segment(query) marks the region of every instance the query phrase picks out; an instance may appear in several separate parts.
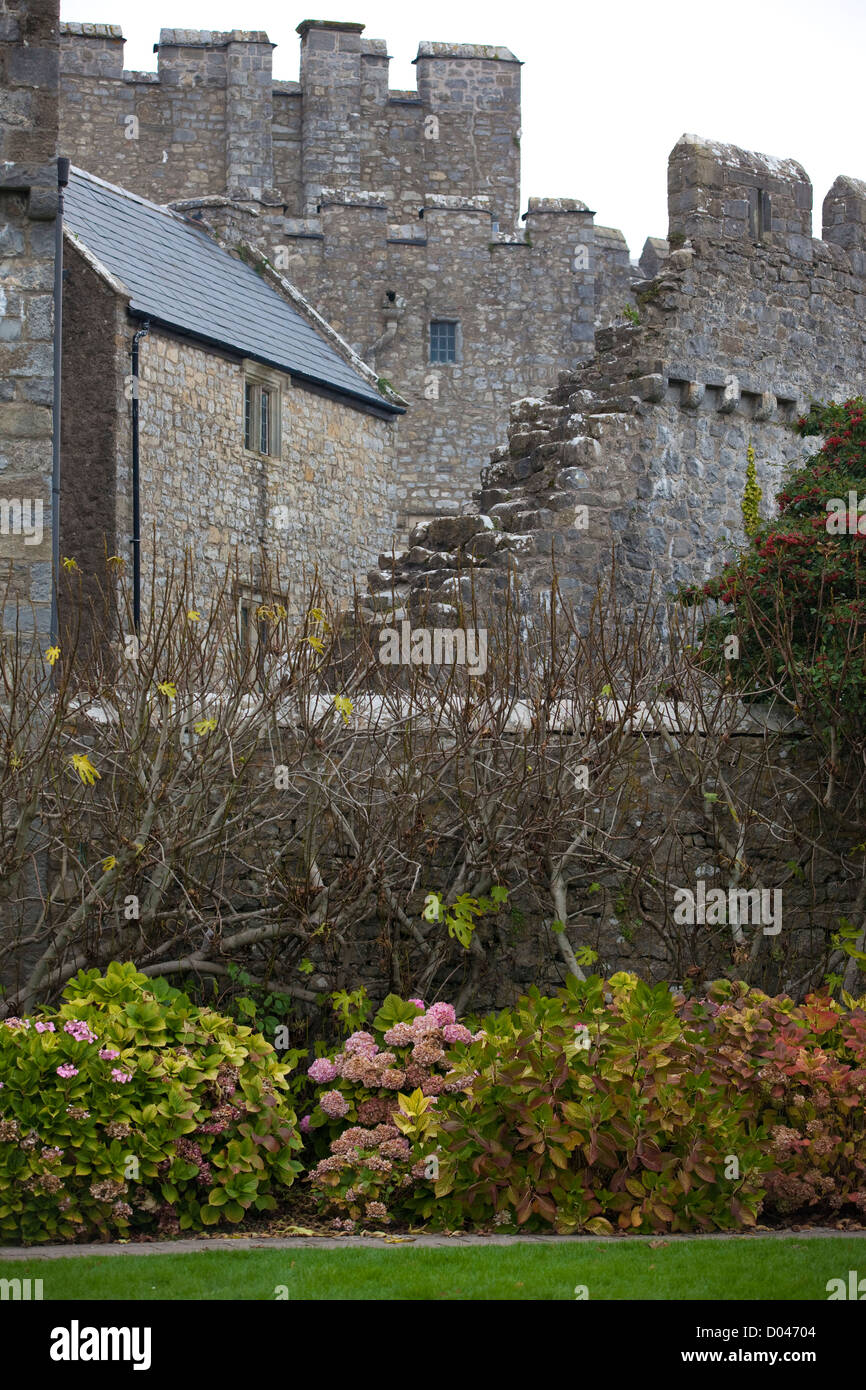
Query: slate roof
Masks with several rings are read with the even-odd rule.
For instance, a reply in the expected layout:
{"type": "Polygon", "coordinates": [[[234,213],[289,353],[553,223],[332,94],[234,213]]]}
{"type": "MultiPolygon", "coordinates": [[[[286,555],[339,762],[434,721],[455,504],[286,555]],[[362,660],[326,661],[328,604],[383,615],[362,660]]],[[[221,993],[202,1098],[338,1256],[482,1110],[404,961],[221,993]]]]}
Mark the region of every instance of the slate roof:
{"type": "Polygon", "coordinates": [[[199,230],[174,213],[73,167],[65,194],[64,223],[130,292],[130,310],[136,315],[264,363],[383,411],[399,412],[297,310],[250,267],[215,244],[204,230],[199,230]]]}

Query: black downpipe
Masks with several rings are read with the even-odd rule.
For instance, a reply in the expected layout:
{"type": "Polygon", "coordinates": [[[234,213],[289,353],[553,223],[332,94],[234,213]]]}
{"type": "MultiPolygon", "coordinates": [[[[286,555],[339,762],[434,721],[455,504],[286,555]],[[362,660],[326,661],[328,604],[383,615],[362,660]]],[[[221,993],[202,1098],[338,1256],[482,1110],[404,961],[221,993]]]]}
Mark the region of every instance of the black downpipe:
{"type": "Polygon", "coordinates": [[[70,159],[60,156],[57,161],[58,203],[55,226],[54,287],[52,451],[51,517],[52,533],[52,586],[50,624],[51,646],[57,645],[59,638],[58,592],[59,586],[60,552],[61,435],[62,320],[63,278],[63,218],[64,202],[63,191],[69,181],[70,159]]]}
{"type": "Polygon", "coordinates": [[[140,512],[139,437],[139,341],[149,333],[149,320],[133,336],[131,353],[132,399],[132,530],[133,568],[133,617],[135,634],[138,635],[140,628],[141,581],[140,564],[140,547],[141,543],[140,512]]]}

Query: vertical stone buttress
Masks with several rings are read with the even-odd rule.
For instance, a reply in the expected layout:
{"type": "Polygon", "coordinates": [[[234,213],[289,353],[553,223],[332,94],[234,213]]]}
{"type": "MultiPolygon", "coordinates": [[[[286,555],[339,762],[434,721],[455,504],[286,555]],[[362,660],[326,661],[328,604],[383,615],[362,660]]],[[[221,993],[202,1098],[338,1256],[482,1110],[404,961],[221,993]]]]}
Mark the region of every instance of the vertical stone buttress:
{"type": "Polygon", "coordinates": [[[436,194],[490,197],[494,215],[502,232],[514,232],[519,212],[520,175],[521,63],[506,47],[421,42],[416,59],[417,89],[424,111],[436,119],[435,137],[425,141],[427,191],[436,194]]]}
{"type": "Polygon", "coordinates": [[[14,632],[19,601],[19,626],[48,632],[51,597],[51,500],[53,401],[53,295],[55,222],[58,204],[56,163],[58,131],[59,36],[58,0],[0,0],[0,596],[5,597],[1,627],[14,632]]]}

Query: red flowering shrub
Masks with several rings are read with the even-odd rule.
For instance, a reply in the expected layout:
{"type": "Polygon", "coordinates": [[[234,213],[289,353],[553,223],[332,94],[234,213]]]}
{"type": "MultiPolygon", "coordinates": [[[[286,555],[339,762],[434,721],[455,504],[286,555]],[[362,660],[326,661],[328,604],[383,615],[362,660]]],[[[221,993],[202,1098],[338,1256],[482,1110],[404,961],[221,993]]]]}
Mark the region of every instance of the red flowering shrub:
{"type": "Polygon", "coordinates": [[[779,517],[761,525],[739,554],[705,584],[684,587],[679,596],[690,605],[713,600],[732,607],[729,612],[714,612],[702,630],[702,658],[711,668],[723,670],[746,692],[777,690],[819,730],[833,726],[838,736],[859,741],[862,737],[862,711],[866,703],[866,402],[858,397],[841,404],[816,405],[796,424],[800,436],[825,435],[822,449],[790,476],[777,500],[779,517]],[[742,638],[737,661],[726,660],[725,641],[732,634],[742,638]]]}

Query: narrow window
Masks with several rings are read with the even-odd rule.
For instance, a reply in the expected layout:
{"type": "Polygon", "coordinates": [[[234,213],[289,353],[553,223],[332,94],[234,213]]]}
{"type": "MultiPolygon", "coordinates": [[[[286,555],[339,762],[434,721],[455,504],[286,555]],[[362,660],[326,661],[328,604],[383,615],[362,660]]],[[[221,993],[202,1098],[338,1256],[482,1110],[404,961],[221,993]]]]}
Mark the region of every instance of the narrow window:
{"type": "Polygon", "coordinates": [[[265,454],[270,454],[271,426],[271,391],[263,387],[260,394],[260,453],[265,454]]]}
{"type": "Polygon", "coordinates": [[[253,449],[253,436],[254,405],[255,392],[252,383],[246,382],[244,398],[244,440],[245,448],[253,449]]]}
{"type": "Polygon", "coordinates": [[[457,322],[450,320],[433,320],[430,324],[430,363],[456,363],[457,357],[457,322]]]}
{"type": "Polygon", "coordinates": [[[244,380],[244,447],[254,453],[279,457],[281,449],[280,434],[280,407],[281,391],[277,381],[270,382],[262,380],[254,373],[244,380]]]}

